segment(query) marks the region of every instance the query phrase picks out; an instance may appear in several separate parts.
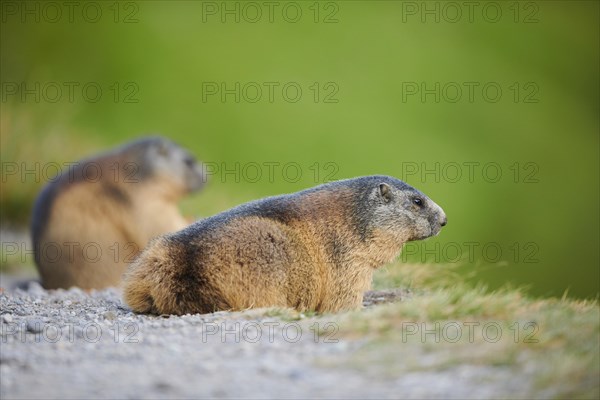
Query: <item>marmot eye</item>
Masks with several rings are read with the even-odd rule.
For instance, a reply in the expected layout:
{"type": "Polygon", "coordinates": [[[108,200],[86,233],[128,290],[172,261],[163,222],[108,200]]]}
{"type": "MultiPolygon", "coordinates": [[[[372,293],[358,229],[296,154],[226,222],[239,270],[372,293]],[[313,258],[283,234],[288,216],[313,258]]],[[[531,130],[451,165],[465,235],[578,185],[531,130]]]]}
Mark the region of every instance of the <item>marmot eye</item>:
{"type": "Polygon", "coordinates": [[[413,201],[413,203],[419,206],[422,206],[423,204],[423,200],[420,198],[414,198],[413,201]]]}
{"type": "Polygon", "coordinates": [[[186,166],[190,167],[190,168],[194,166],[195,162],[196,161],[192,158],[186,157],[184,160],[184,164],[185,162],[186,166]]]}

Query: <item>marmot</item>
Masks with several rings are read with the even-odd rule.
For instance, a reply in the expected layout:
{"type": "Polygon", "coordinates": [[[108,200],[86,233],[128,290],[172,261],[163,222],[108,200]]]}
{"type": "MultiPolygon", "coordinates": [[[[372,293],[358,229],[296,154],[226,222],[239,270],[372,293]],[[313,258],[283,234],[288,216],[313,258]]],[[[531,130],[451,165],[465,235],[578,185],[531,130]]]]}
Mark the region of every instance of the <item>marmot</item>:
{"type": "Polygon", "coordinates": [[[33,210],[31,229],[35,260],[44,288],[51,289],[78,286],[85,289],[100,288],[118,285],[127,266],[143,248],[152,237],[184,228],[188,223],[178,210],[177,201],[186,194],[200,189],[204,183],[203,166],[188,152],[171,141],[161,137],[146,137],[122,146],[112,151],[76,163],[46,185],[37,198],[33,210]]]}
{"type": "Polygon", "coordinates": [[[195,223],[180,231],[155,238],[129,267],[124,276],[123,292],[125,301],[135,312],[161,314],[207,313],[219,310],[240,310],[249,308],[274,306],[328,312],[360,308],[365,290],[369,290],[374,270],[398,256],[404,243],[436,235],[446,223],[444,211],[424,194],[398,179],[387,176],[367,176],[324,184],[301,192],[267,198],[245,204],[195,223]]]}

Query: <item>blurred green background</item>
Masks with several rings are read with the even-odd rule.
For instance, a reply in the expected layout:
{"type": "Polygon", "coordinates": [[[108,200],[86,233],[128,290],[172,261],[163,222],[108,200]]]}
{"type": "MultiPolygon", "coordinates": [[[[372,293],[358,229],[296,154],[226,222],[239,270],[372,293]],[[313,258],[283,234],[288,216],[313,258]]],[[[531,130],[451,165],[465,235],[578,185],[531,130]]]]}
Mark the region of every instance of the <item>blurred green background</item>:
{"type": "Polygon", "coordinates": [[[27,225],[32,202],[45,176],[9,174],[7,165],[73,161],[148,133],[162,133],[190,149],[199,158],[219,167],[205,190],[181,203],[185,215],[208,216],[254,198],[303,189],[324,181],[371,174],[392,174],[421,189],[445,209],[449,222],[439,237],[409,246],[402,261],[459,263],[466,279],[481,280],[492,289],[506,284],[527,285],[531,294],[582,297],[596,297],[599,291],[599,3],[595,1],[478,2],[470,9],[462,3],[373,1],[248,3],[244,2],[143,1],[139,2],[82,2],[71,10],[62,3],[48,7],[45,2],[2,2],[1,47],[1,143],[2,171],[1,212],[3,228],[27,225]],[[262,176],[256,180],[252,162],[262,166],[262,176]],[[222,166],[234,171],[238,162],[240,174],[222,174],[222,166]],[[221,83],[229,90],[240,90],[221,97],[221,83]],[[266,163],[273,163],[273,180],[266,163]],[[298,86],[303,93],[295,100],[298,86]],[[274,88],[271,100],[268,85],[274,88]]]}

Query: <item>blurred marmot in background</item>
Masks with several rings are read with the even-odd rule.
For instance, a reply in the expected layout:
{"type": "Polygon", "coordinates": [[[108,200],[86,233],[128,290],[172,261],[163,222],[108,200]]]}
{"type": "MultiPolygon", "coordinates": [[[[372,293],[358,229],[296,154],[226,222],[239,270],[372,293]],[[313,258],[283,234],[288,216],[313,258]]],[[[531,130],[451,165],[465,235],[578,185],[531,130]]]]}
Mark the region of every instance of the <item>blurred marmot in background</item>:
{"type": "Polygon", "coordinates": [[[203,186],[205,179],[202,166],[190,153],[174,143],[162,137],[148,137],[127,144],[107,153],[78,162],[43,188],[34,205],[31,227],[35,260],[44,287],[50,289],[78,286],[87,289],[118,285],[127,265],[145,246],[151,237],[185,228],[188,223],[178,209],[177,203],[184,195],[198,190],[203,186]]]}
{"type": "Polygon", "coordinates": [[[124,277],[124,299],[135,312],[165,314],[206,313],[221,310],[240,310],[248,308],[276,306],[323,312],[333,312],[361,307],[364,292],[370,288],[373,271],[398,256],[404,243],[436,235],[446,223],[446,217],[442,209],[425,195],[400,180],[386,176],[368,176],[325,184],[293,194],[272,197],[248,203],[195,223],[180,231],[155,238],[129,267],[124,277]]]}

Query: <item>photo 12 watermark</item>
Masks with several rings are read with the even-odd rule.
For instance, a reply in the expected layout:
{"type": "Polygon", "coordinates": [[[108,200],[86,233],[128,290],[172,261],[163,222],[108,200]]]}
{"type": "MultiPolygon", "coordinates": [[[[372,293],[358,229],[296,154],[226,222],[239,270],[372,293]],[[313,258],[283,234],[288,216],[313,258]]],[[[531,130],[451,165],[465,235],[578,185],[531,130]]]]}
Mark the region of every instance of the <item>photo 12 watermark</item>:
{"type": "Polygon", "coordinates": [[[114,263],[131,263],[142,250],[138,244],[134,242],[109,240],[101,243],[92,241],[83,242],[75,241],[44,241],[34,246],[28,241],[1,241],[0,246],[0,260],[1,264],[17,261],[21,263],[33,263],[35,258],[43,259],[46,264],[50,266],[54,264],[59,268],[67,264],[82,263],[98,264],[99,267],[114,268],[114,263]]]}
{"type": "Polygon", "coordinates": [[[109,101],[115,103],[139,103],[140,86],[134,81],[101,83],[90,81],[86,82],[72,81],[53,81],[43,82],[37,81],[31,82],[3,81],[1,84],[1,102],[5,103],[10,101],[24,103],[75,103],[79,102],[92,103],[98,103],[102,101],[109,101]]]}
{"type": "Polygon", "coordinates": [[[140,329],[138,324],[134,322],[115,322],[110,324],[106,324],[94,322],[81,323],[64,323],[46,322],[39,320],[33,319],[16,322],[5,322],[6,316],[1,317],[0,330],[0,341],[5,344],[15,340],[24,343],[50,343],[67,342],[72,343],[76,342],[95,343],[106,341],[117,343],[136,344],[141,342],[139,334],[140,329]]]}
{"type": "Polygon", "coordinates": [[[424,343],[456,343],[466,338],[469,343],[473,343],[479,339],[489,343],[495,343],[500,341],[504,335],[509,334],[515,343],[519,343],[534,344],[540,341],[535,337],[539,330],[538,324],[534,322],[514,322],[507,327],[506,324],[494,321],[481,322],[473,321],[458,322],[456,321],[448,322],[402,322],[401,327],[402,343],[409,343],[412,339],[424,343]]]}
{"type": "Polygon", "coordinates": [[[315,343],[338,343],[339,339],[335,337],[339,330],[338,324],[333,322],[315,322],[308,326],[303,328],[302,324],[295,322],[261,321],[259,322],[234,323],[228,322],[208,322],[203,324],[201,339],[201,343],[208,343],[211,341],[217,341],[223,343],[238,343],[242,342],[255,343],[265,340],[269,343],[281,340],[288,343],[298,343],[304,336],[315,343]]]}
{"type": "Polygon", "coordinates": [[[401,173],[400,179],[408,181],[416,181],[422,183],[480,183],[493,184],[501,182],[508,182],[516,184],[536,184],[540,182],[540,165],[536,162],[527,160],[523,161],[513,161],[508,163],[496,161],[452,161],[444,162],[402,161],[399,167],[401,173]]]}
{"type": "Polygon", "coordinates": [[[401,1],[401,23],[421,23],[425,24],[438,23],[478,23],[495,24],[501,22],[509,21],[515,24],[534,24],[540,22],[540,7],[538,2],[528,1],[401,1]]]}
{"type": "Polygon", "coordinates": [[[401,83],[401,99],[402,103],[473,103],[482,102],[491,104],[501,102],[502,100],[514,103],[540,103],[540,86],[535,82],[530,81],[524,82],[515,82],[505,83],[494,81],[488,81],[484,82],[476,81],[464,81],[460,82],[452,81],[445,82],[439,81],[433,81],[429,82],[421,81],[405,81],[401,83]]]}
{"type": "Polygon", "coordinates": [[[80,162],[48,162],[44,163],[38,162],[16,162],[8,161],[0,163],[0,181],[3,183],[12,182],[29,183],[36,183],[55,182],[61,179],[69,183],[80,182],[97,183],[102,181],[106,182],[132,184],[139,183],[141,180],[140,175],[143,170],[140,164],[133,162],[120,162],[116,161],[106,164],[92,161],[80,162]]]}
{"type": "Polygon", "coordinates": [[[289,1],[202,1],[202,23],[218,22],[223,24],[240,23],[252,24],[259,23],[289,23],[294,24],[303,21],[311,21],[316,24],[335,24],[339,22],[340,2],[326,1],[303,1],[297,2],[289,1]]]}
{"type": "Polygon", "coordinates": [[[1,1],[0,6],[0,20],[4,23],[17,22],[23,24],[41,23],[52,24],[64,22],[71,23],[83,23],[94,24],[104,21],[111,21],[115,23],[131,24],[139,22],[139,3],[130,1],[1,1]]]}
{"type": "Polygon", "coordinates": [[[316,162],[309,164],[303,164],[298,162],[292,161],[232,162],[217,162],[205,161],[203,163],[205,171],[205,179],[222,183],[232,182],[237,183],[243,182],[250,183],[273,183],[277,182],[296,183],[304,179],[309,179],[314,183],[324,183],[336,180],[340,169],[338,164],[332,161],[316,162]]]}
{"type": "Polygon", "coordinates": [[[501,263],[505,262],[531,264],[536,264],[540,262],[540,247],[538,243],[534,241],[516,241],[508,243],[502,243],[494,241],[486,241],[436,242],[420,241],[418,242],[409,242],[404,245],[400,256],[401,262],[417,261],[423,263],[431,262],[451,264],[460,263],[474,263],[480,261],[491,264],[501,263]]]}
{"type": "Polygon", "coordinates": [[[292,81],[283,82],[279,81],[264,81],[260,82],[254,81],[244,82],[236,81],[230,82],[218,81],[206,81],[202,83],[201,95],[202,103],[274,103],[279,102],[290,103],[307,102],[331,104],[339,103],[339,99],[338,94],[340,90],[339,84],[333,81],[319,82],[317,81],[306,84],[292,81]]]}

